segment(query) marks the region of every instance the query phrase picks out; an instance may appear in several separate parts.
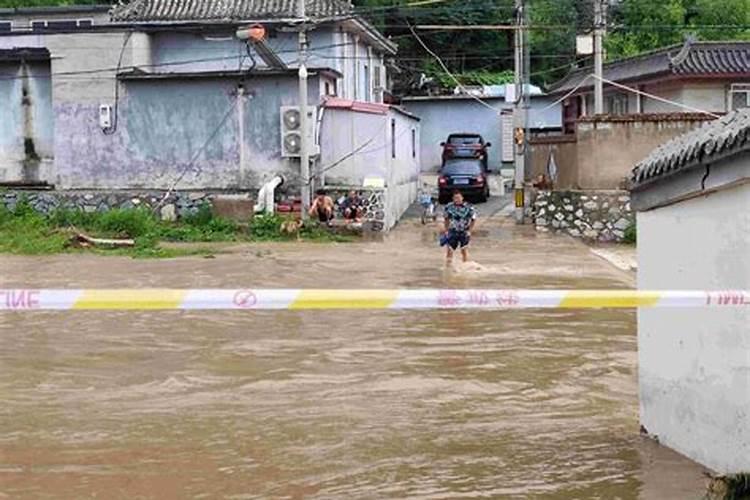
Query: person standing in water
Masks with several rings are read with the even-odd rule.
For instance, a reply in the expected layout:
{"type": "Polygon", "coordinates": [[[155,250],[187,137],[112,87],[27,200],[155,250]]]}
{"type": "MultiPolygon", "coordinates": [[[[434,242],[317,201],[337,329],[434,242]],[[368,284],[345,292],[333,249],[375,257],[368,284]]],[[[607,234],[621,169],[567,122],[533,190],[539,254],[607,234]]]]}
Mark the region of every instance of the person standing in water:
{"type": "Polygon", "coordinates": [[[460,248],[463,262],[468,261],[468,248],[470,241],[471,233],[476,221],[476,212],[473,206],[466,202],[461,192],[457,190],[452,194],[452,202],[446,205],[444,211],[444,232],[440,240],[441,246],[447,246],[446,264],[450,265],[452,261],[453,255],[456,249],[460,248]]]}

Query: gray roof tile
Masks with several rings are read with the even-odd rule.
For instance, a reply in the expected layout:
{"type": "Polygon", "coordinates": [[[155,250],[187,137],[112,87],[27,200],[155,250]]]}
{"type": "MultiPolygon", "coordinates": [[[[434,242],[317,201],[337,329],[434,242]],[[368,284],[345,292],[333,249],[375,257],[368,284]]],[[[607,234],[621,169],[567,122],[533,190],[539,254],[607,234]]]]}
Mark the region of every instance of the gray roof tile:
{"type": "MultiPolygon", "coordinates": [[[[676,45],[605,64],[603,75],[605,79],[621,82],[662,75],[703,76],[710,76],[722,74],[750,74],[750,42],[691,42],[687,45],[676,45]]],[[[592,67],[577,68],[550,86],[550,93],[562,93],[570,91],[593,71],[592,67]]],[[[592,81],[588,81],[582,88],[592,87],[592,81]]]]}
{"type": "Polygon", "coordinates": [[[698,128],[677,137],[661,145],[651,152],[649,156],[637,164],[633,170],[631,181],[632,187],[636,188],[678,170],[688,169],[719,157],[743,151],[750,151],[750,108],[743,108],[726,115],[719,119],[708,122],[698,128]]]}
{"type": "MultiPolygon", "coordinates": [[[[297,17],[297,0],[132,0],[116,5],[111,12],[112,20],[118,22],[159,22],[182,21],[217,21],[230,22],[281,19],[292,19],[297,17]]],[[[313,20],[351,15],[352,9],[347,2],[340,0],[306,0],[306,15],[313,20]]]]}

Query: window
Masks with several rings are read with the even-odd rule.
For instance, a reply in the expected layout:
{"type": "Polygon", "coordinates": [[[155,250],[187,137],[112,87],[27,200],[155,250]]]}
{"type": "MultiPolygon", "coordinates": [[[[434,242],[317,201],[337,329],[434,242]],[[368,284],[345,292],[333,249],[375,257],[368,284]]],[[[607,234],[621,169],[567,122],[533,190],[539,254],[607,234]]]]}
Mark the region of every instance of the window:
{"type": "Polygon", "coordinates": [[[468,159],[456,159],[452,160],[447,160],[441,171],[442,174],[447,175],[479,175],[482,171],[482,163],[480,160],[468,159]]]}
{"type": "Polygon", "coordinates": [[[376,64],[373,68],[373,94],[375,102],[383,102],[383,92],[384,90],[382,85],[381,74],[382,68],[376,64]]]}
{"type": "Polygon", "coordinates": [[[0,21],[0,32],[10,32],[12,29],[12,21],[0,21]]]}
{"type": "Polygon", "coordinates": [[[628,99],[627,95],[623,94],[615,94],[613,95],[607,96],[606,103],[606,109],[609,114],[616,115],[623,115],[628,114],[628,99]]]}
{"type": "Polygon", "coordinates": [[[729,93],[729,111],[746,107],[750,107],[750,83],[742,83],[738,84],[732,84],[729,93]]]}
{"type": "Polygon", "coordinates": [[[391,150],[392,158],[396,159],[396,123],[395,119],[391,119],[391,150]]]}
{"type": "Polygon", "coordinates": [[[416,158],[416,130],[412,128],[411,133],[412,156],[412,158],[416,158]]]}
{"type": "Polygon", "coordinates": [[[448,139],[448,143],[452,145],[467,146],[474,145],[478,145],[482,144],[482,140],[481,136],[475,135],[450,135],[448,139]]]}
{"type": "Polygon", "coordinates": [[[364,78],[363,76],[364,84],[364,97],[365,101],[370,102],[371,100],[371,89],[370,70],[369,66],[365,64],[364,67],[364,78]]]}

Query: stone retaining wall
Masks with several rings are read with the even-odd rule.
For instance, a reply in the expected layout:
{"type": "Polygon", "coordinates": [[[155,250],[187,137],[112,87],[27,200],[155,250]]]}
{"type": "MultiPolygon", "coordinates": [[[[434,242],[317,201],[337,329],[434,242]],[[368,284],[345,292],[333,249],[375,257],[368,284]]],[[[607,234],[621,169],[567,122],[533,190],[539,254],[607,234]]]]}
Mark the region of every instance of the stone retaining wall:
{"type": "Polygon", "coordinates": [[[343,213],[340,204],[352,189],[358,192],[363,201],[363,220],[367,230],[378,232],[390,229],[386,223],[385,203],[386,193],[384,189],[367,188],[369,189],[335,186],[328,186],[321,189],[326,190],[326,194],[332,198],[335,204],[337,218],[343,219],[343,213]]]}
{"type": "Polygon", "coordinates": [[[172,192],[164,199],[166,192],[161,191],[30,191],[15,190],[11,191],[0,192],[0,203],[12,211],[21,199],[25,199],[35,211],[47,214],[59,208],[77,209],[86,212],[103,212],[116,208],[126,209],[140,207],[152,208],[160,205],[159,212],[163,220],[174,220],[180,217],[197,212],[201,205],[212,202],[213,198],[220,197],[228,198],[234,196],[249,199],[246,194],[234,194],[201,192],[172,192]]]}
{"type": "MultiPolygon", "coordinates": [[[[195,214],[203,204],[209,203],[216,214],[240,220],[248,220],[252,217],[253,201],[249,193],[237,193],[194,191],[180,191],[172,192],[165,198],[166,191],[123,191],[65,190],[44,191],[22,190],[0,191],[0,205],[13,210],[22,198],[34,209],[41,213],[48,214],[59,208],[75,209],[87,212],[103,212],[113,209],[130,209],[142,206],[151,209],[158,206],[159,216],[165,220],[175,220],[190,214],[195,214]]],[[[384,188],[361,188],[341,186],[330,186],[323,189],[337,202],[348,194],[349,189],[354,189],[359,192],[364,201],[364,221],[367,230],[378,232],[386,231],[395,225],[399,216],[416,195],[416,188],[401,196],[404,206],[398,214],[388,212],[389,204],[389,196],[395,197],[397,193],[384,188]]],[[[337,204],[336,218],[344,218],[337,204]]],[[[287,201],[293,200],[282,193],[281,198],[287,201]]]]}
{"type": "Polygon", "coordinates": [[[540,231],[562,232],[586,240],[605,242],[618,242],[624,240],[626,228],[634,223],[634,215],[630,207],[630,197],[628,191],[538,191],[532,206],[532,212],[536,229],[540,231]]]}

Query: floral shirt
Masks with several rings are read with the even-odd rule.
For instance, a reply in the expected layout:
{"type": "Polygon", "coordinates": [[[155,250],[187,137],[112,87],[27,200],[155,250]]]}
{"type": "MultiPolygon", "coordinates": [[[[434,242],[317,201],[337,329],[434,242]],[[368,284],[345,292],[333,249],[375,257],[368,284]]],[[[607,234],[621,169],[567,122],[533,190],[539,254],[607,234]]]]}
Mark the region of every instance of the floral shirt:
{"type": "Polygon", "coordinates": [[[468,231],[471,222],[476,219],[476,210],[469,204],[465,202],[459,206],[454,203],[450,203],[445,206],[444,213],[444,217],[449,221],[449,230],[460,232],[468,231]]]}

